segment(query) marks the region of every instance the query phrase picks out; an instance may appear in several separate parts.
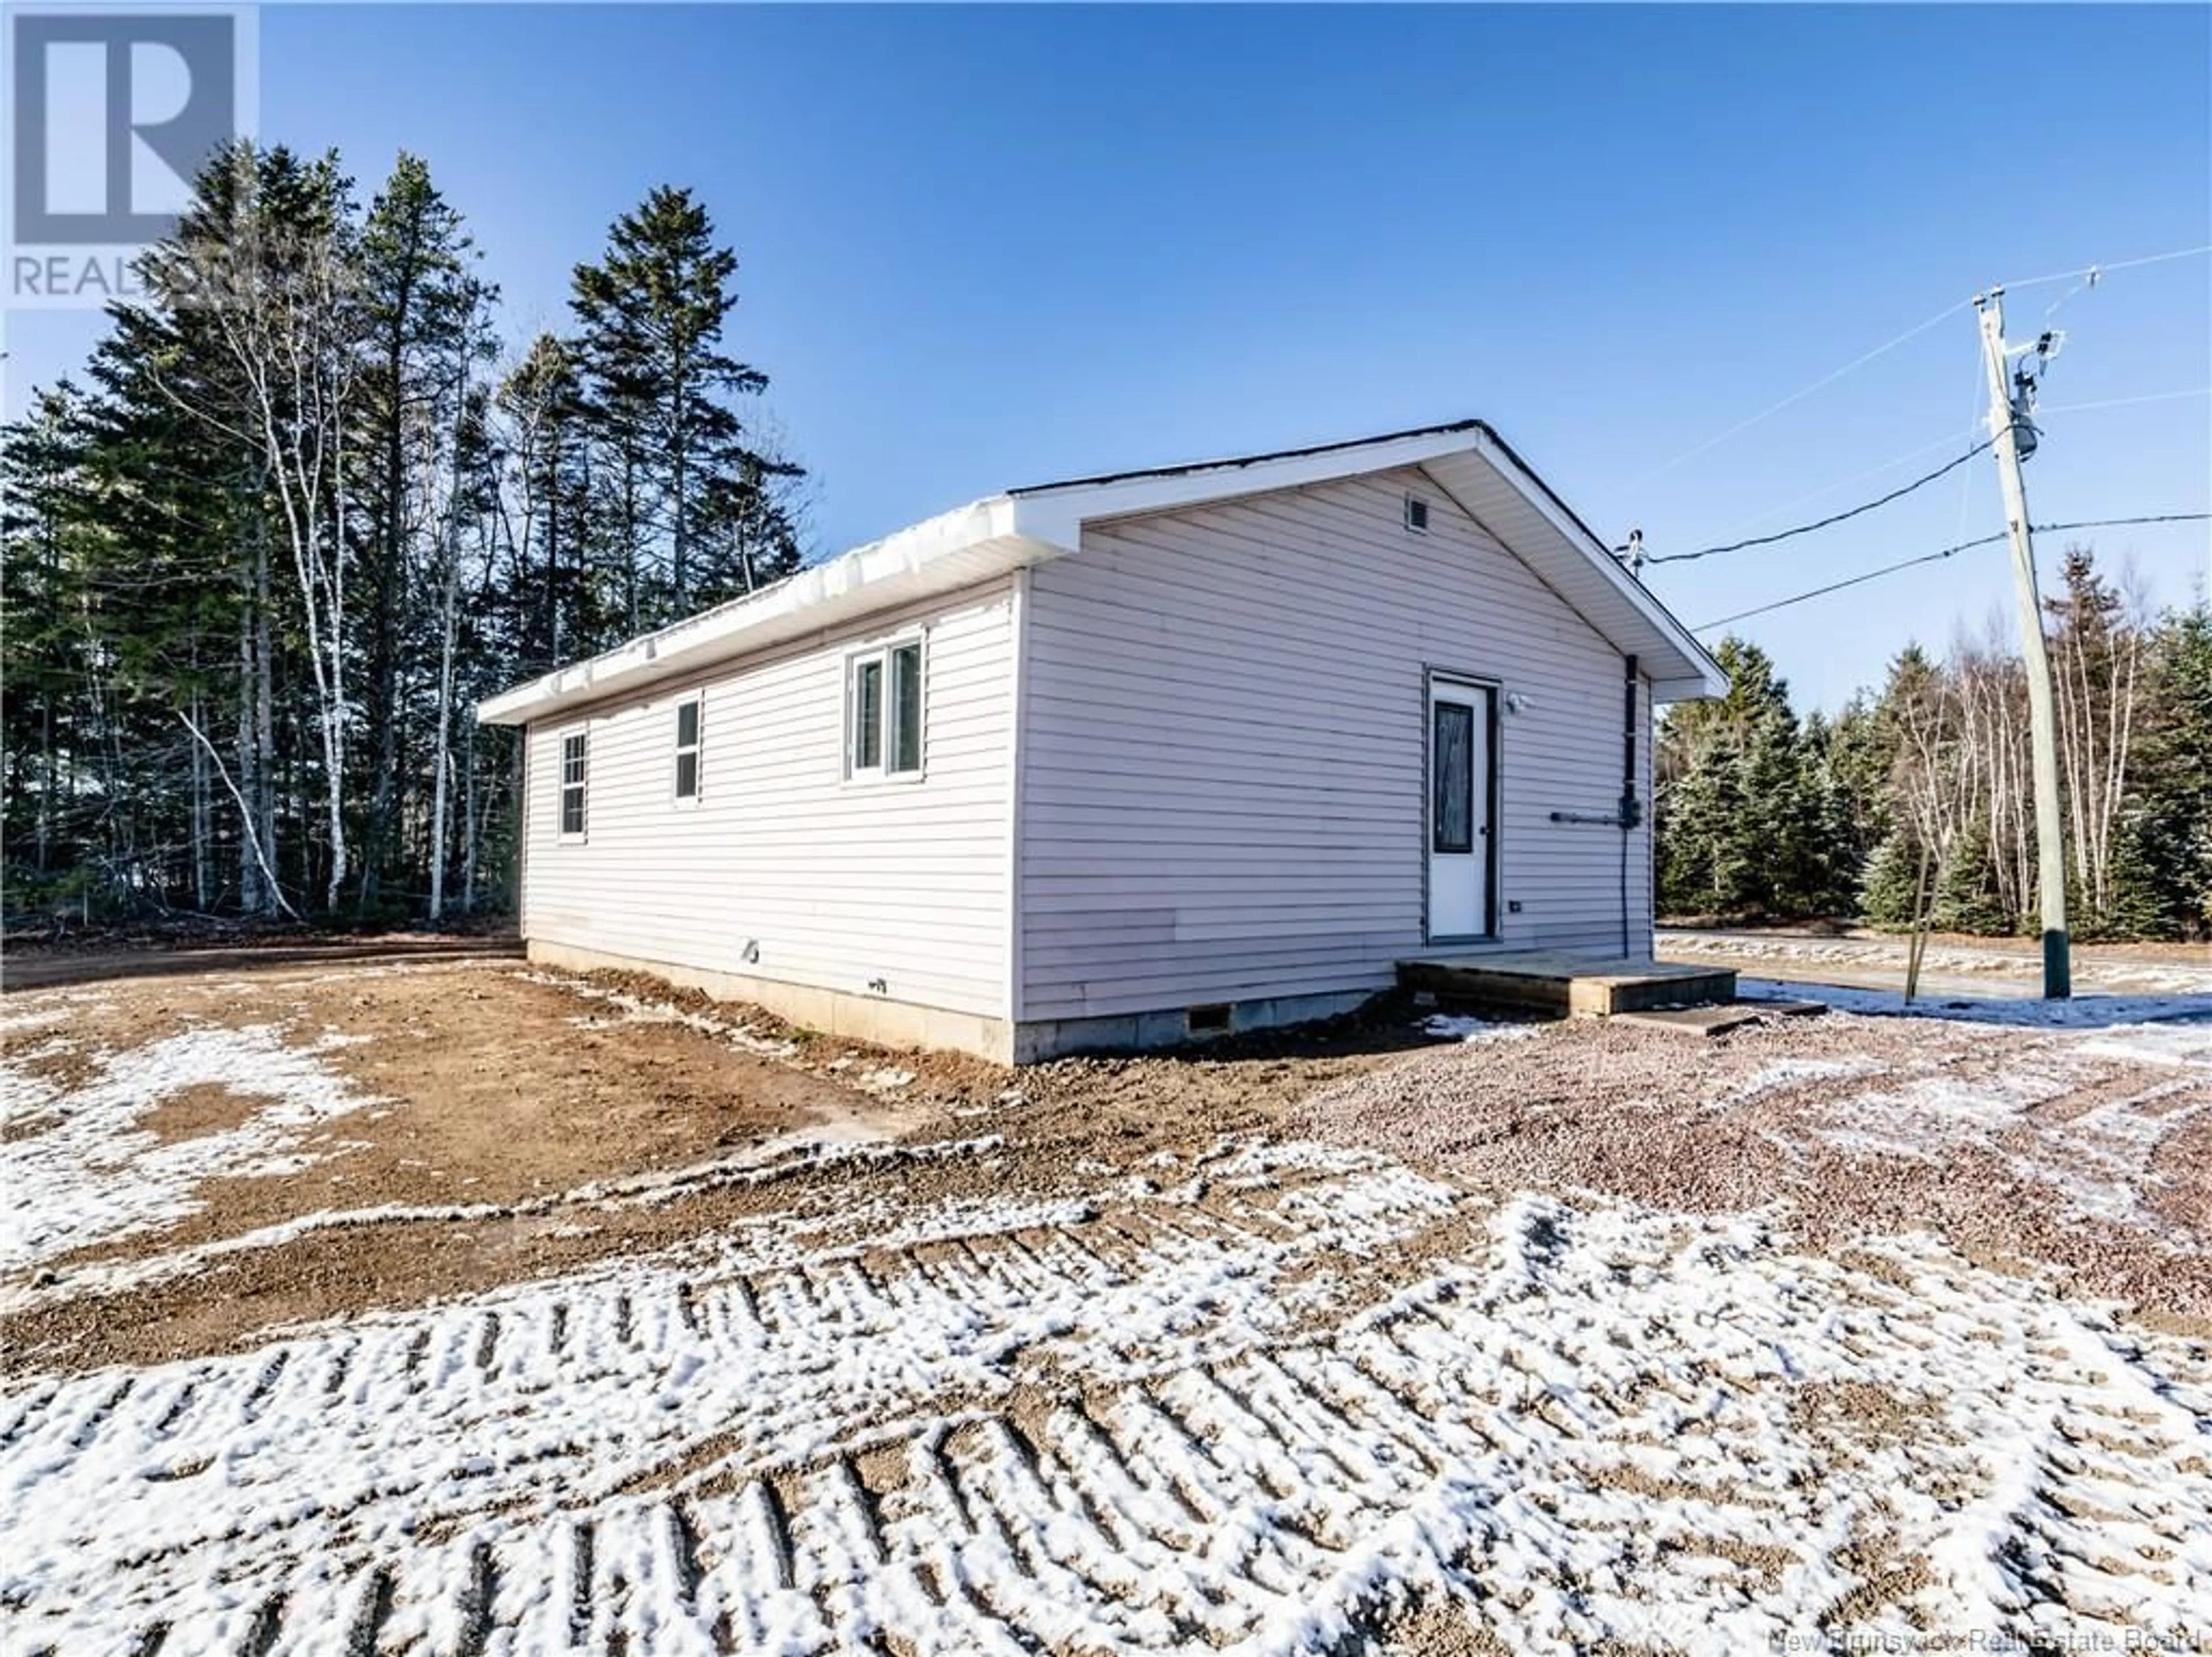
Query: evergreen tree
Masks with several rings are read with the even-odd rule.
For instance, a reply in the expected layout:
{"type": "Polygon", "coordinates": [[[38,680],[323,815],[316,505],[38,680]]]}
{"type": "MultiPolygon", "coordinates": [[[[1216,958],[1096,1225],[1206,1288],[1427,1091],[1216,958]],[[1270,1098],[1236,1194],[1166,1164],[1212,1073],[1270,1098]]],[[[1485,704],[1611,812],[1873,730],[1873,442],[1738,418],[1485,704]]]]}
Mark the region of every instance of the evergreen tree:
{"type": "Polygon", "coordinates": [[[588,652],[594,642],[614,634],[616,612],[596,582],[589,444],[582,385],[572,348],[550,334],[538,335],[498,388],[495,407],[507,433],[504,460],[510,485],[496,499],[509,561],[503,580],[507,602],[502,636],[517,667],[525,673],[538,672],[588,652]]]}
{"type": "Polygon", "coordinates": [[[798,468],[750,443],[735,401],[765,391],[768,377],[722,349],[727,320],[737,304],[735,253],[716,244],[710,216],[688,190],[661,186],[613,224],[602,260],[575,268],[572,298],[587,419],[606,457],[627,618],[632,631],[662,624],[696,608],[702,590],[745,589],[757,570],[778,573],[796,564],[796,538],[787,518],[772,509],[775,486],[798,476],[798,468]]]}
{"type": "Polygon", "coordinates": [[[1727,917],[1742,913],[1753,903],[1753,868],[1742,824],[1744,816],[1743,758],[1730,734],[1723,732],[1712,734],[1663,798],[1657,821],[1660,907],[1669,915],[1727,917]]]}
{"type": "Polygon", "coordinates": [[[361,452],[365,458],[354,551],[362,572],[366,667],[363,702],[368,792],[358,906],[368,911],[400,849],[397,816],[410,768],[402,765],[402,738],[425,722],[420,696],[435,676],[427,642],[437,634],[434,571],[441,548],[440,503],[469,383],[494,350],[485,320],[496,291],[477,273],[477,253],[460,214],[440,194],[422,159],[404,152],[366,215],[356,256],[357,303],[362,314],[361,452]]]}
{"type": "Polygon", "coordinates": [[[1938,869],[1932,906],[1932,925],[1937,930],[1981,935],[2005,935],[2015,929],[2015,917],[2006,911],[1994,886],[1990,847],[1986,830],[1977,825],[1964,829],[1944,851],[1938,869]]]}
{"type": "Polygon", "coordinates": [[[1892,930],[1906,930],[1917,923],[1923,900],[1923,864],[1922,850],[1910,832],[1899,828],[1881,839],[1865,865],[1860,906],[1861,917],[1870,926],[1892,930]]]}
{"type": "Polygon", "coordinates": [[[1729,674],[1729,690],[1723,698],[1670,708],[1661,734],[1660,871],[1662,907],[1671,912],[1781,917],[1822,912],[1832,902],[1835,862],[1827,804],[1815,765],[1771,660],[1755,646],[1729,637],[1718,646],[1715,657],[1729,674]]]}
{"type": "Polygon", "coordinates": [[[2157,934],[2202,939],[2212,934],[2212,605],[2201,599],[2191,608],[2166,616],[2155,631],[2146,704],[2149,716],[2139,752],[2134,811],[2134,854],[2140,861],[2138,880],[2149,889],[2143,899],[2130,900],[2131,912],[2154,911],[2157,934]]]}
{"type": "Polygon", "coordinates": [[[435,912],[496,889],[498,860],[511,854],[518,746],[506,733],[478,733],[466,707],[520,675],[604,649],[641,622],[755,588],[798,564],[798,471],[734,411],[766,381],[722,350],[735,264],[685,192],[659,191],[622,224],[582,305],[582,338],[535,341],[495,387],[490,371],[493,305],[465,226],[420,158],[403,155],[372,203],[358,207],[337,159],[241,143],[211,162],[177,232],[142,259],[143,302],[113,310],[80,391],[57,386],[0,436],[0,582],[9,656],[0,685],[0,816],[10,902],[64,888],[117,911],[176,903],[253,915],[435,912]],[[608,579],[637,550],[646,590],[608,579]]]}

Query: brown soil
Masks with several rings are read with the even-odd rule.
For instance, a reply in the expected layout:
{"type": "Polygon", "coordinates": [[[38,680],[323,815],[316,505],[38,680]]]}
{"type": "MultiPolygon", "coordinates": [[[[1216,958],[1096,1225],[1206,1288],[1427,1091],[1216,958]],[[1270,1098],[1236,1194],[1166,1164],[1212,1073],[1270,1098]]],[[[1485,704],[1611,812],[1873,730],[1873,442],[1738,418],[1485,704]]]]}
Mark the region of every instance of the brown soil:
{"type": "MultiPolygon", "coordinates": [[[[800,1215],[815,1231],[865,1245],[883,1209],[939,1200],[1094,1201],[1103,1164],[1127,1172],[1167,1154],[1161,1183],[1188,1179],[1189,1159],[1227,1134],[1303,1132],[1390,1152],[1486,1191],[1608,1192],[1667,1207],[1738,1211],[1793,1199],[1787,1224],[1814,1246],[1848,1250],[1870,1233],[1932,1228],[1985,1264],[2058,1264],[2079,1288],[2133,1298],[2148,1320],[2194,1331],[2212,1322],[2212,1115],[2183,1120],[2153,1158],[2142,1206],[2190,1243],[2136,1226],[2083,1226],[2009,1155],[2096,1107],[2141,1098],[2138,1113],[2172,1112],[2202,1096],[2203,1072],[2070,1056],[2047,1037],[1970,1026],[1850,1019],[1791,1020],[1710,1041],[1623,1026],[1556,1026],[1520,1040],[1437,1049],[1418,1034],[1410,1007],[1384,1003],[1366,1019],[1155,1057],[1073,1059],[1016,1071],[960,1056],[887,1054],[799,1033],[648,978],[597,975],[586,993],[503,964],[452,962],[161,978],[9,1001],[10,1013],[64,1007],[65,1020],[25,1026],[2,1043],[11,1061],[38,1052],[57,1086],[80,1086],[99,1058],[202,1021],[279,1026],[299,1045],[340,1036],[319,1057],[384,1102],[334,1118],[295,1147],[320,1159],[289,1176],[213,1179],[198,1190],[205,1208],[162,1233],[112,1242],[59,1260],[0,1325],[0,1360],[15,1370],[155,1360],[248,1347],[277,1326],[403,1307],[694,1241],[768,1214],[800,1215]],[[2053,1068],[2063,1081],[1994,1147],[1929,1161],[1839,1148],[1816,1136],[1853,1097],[1917,1076],[1985,1084],[2017,1060],[2053,1068]],[[1801,1079],[1736,1099],[1776,1059],[1876,1059],[1893,1075],[1801,1079]],[[185,1273],[103,1293],[90,1279],[100,1265],[214,1246],[185,1273]],[[330,1225],[224,1252],[222,1241],[289,1221],[390,1208],[463,1210],[330,1225]],[[902,1152],[793,1166],[794,1136],[886,1139],[902,1152]],[[670,1016],[694,1013],[791,1045],[787,1056],[763,1055],[670,1016]],[[932,1144],[990,1134],[1005,1141],[992,1158],[930,1156],[932,1144]],[[877,1064],[915,1073],[888,1097],[852,1085],[877,1064]],[[659,1191],[610,1199],[610,1187],[707,1167],[659,1191]],[[633,995],[659,1010],[630,1018],[607,995],[633,995]]],[[[1349,1295],[1401,1279],[1425,1253],[1467,1247],[1465,1216],[1363,1264],[1339,1262],[1349,1295]]],[[[142,1121],[166,1134],[209,1131],[235,1100],[181,1093],[142,1121]]],[[[1140,1230],[1149,1221],[1116,1209],[1105,1221],[1140,1230]]]]}
{"type": "Polygon", "coordinates": [[[135,930],[89,937],[10,936],[0,958],[0,991],[15,991],[154,977],[187,977],[216,971],[246,972],[323,965],[520,958],[520,940],[497,932],[465,935],[431,933],[399,933],[368,935],[313,932],[300,927],[264,930],[224,926],[166,934],[135,930]]]}
{"type": "Polygon", "coordinates": [[[138,1118],[139,1125],[162,1141],[177,1141],[237,1128],[248,1121],[266,1102],[221,1084],[196,1084],[168,1096],[158,1106],[138,1118]]]}
{"type": "MultiPolygon", "coordinates": [[[[681,1022],[626,1020],[618,1008],[499,966],[441,966],[146,981],[73,1002],[71,1021],[19,1032],[0,1047],[24,1051],[73,1037],[95,1051],[118,1051],[199,1022],[280,1026],[301,1044],[338,1033],[321,1060],[383,1101],[333,1119],[297,1147],[321,1159],[290,1177],[212,1179],[198,1189],[204,1209],[161,1233],[116,1240],[52,1261],[34,1304],[0,1319],[0,1362],[11,1370],[165,1359],[247,1347],[277,1326],[421,1302],[688,1241],[766,1212],[815,1211],[828,1225],[872,1200],[1076,1197],[1097,1185],[1085,1159],[1127,1165],[1162,1148],[1204,1148],[1225,1133],[1279,1128],[1288,1106],[1318,1086],[1391,1062],[1423,1043],[1405,1016],[1222,1044],[1198,1057],[1073,1059],[1017,1071],[957,1055],[889,1054],[785,1030],[767,1018],[641,977],[596,974],[591,986],[793,1042],[790,1057],[764,1057],[681,1022]],[[210,1245],[304,1216],[392,1208],[471,1209],[471,1213],[325,1227],[207,1259],[188,1274],[112,1293],[76,1293],[73,1272],[210,1245]],[[741,1165],[774,1154],[788,1136],[884,1139],[917,1147],[989,1133],[1007,1136],[1004,1159],[860,1158],[781,1173],[763,1183],[741,1165]],[[660,1200],[609,1206],[607,1186],[715,1163],[723,1167],[660,1200]],[[860,1091],[844,1078],[890,1064],[915,1075],[890,1098],[860,1091]]],[[[205,1131],[219,1124],[225,1089],[192,1089],[140,1119],[158,1131],[205,1131]]]]}

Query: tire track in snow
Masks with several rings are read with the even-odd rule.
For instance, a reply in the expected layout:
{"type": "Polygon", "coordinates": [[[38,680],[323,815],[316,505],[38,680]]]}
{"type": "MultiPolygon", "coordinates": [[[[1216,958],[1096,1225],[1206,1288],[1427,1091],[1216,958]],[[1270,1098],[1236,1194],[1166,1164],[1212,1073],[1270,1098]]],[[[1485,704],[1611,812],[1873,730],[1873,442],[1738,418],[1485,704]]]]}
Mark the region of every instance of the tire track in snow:
{"type": "Polygon", "coordinates": [[[1820,1625],[1849,1603],[1872,1629],[1979,1628],[2045,1639],[2103,1619],[2119,1630],[2180,1630],[2212,1593],[2212,1359],[2184,1340],[2135,1332],[1915,1242],[1869,1244],[1869,1270],[1793,1252],[1756,1225],[1522,1199],[1480,1221],[1472,1200],[1380,1160],[1292,1147],[1241,1147],[1206,1161],[1212,1197],[1101,1191],[1092,1221],[1044,1230],[1015,1203],[994,1235],[973,1209],[902,1215],[908,1247],[793,1254],[787,1241],[739,1241],[300,1336],[237,1357],[22,1383],[0,1398],[0,1497],[26,1520],[0,1569],[0,1619],[22,1648],[331,1654],[1006,1652],[1103,1648],[1291,1652],[1336,1639],[1395,1595],[1441,1591],[1510,1647],[1651,1642],[1729,1651],[1820,1625]],[[1390,1250],[1458,1215],[1467,1247],[1391,1264],[1390,1250]],[[1869,1559],[1924,1559],[1874,1592],[1869,1559]]]}

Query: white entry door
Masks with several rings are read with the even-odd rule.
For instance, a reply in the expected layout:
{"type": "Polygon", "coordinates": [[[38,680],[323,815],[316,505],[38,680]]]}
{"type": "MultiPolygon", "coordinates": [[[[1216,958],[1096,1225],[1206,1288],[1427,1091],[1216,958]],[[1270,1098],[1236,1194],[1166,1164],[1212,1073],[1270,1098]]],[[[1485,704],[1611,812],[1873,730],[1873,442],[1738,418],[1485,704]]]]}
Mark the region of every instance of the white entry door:
{"type": "Polygon", "coordinates": [[[1437,678],[1430,681],[1428,716],[1428,935],[1431,940],[1474,938],[1492,932],[1489,882],[1491,844],[1492,690],[1437,678]]]}

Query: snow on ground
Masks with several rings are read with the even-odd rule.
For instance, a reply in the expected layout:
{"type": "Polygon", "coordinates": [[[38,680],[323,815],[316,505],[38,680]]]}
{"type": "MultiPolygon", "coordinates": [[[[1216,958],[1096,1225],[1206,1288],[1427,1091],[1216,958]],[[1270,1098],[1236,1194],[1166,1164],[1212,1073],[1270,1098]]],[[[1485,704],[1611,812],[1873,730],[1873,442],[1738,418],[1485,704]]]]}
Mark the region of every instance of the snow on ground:
{"type": "Polygon", "coordinates": [[[1921,1237],[1869,1244],[1848,1263],[1801,1252],[1759,1222],[1524,1197],[1497,1207],[1370,1154],[1244,1141],[1178,1166],[1191,1185],[1141,1197],[1113,1169],[1086,1205],[914,1204],[863,1248],[769,1221],[696,1247],[422,1310],[307,1330],[237,1356],[15,1382],[0,1394],[0,1502],[16,1517],[0,1581],[10,1649],[712,1653],[1316,1650],[1419,1593],[1516,1650],[1621,1644],[1736,1654],[1820,1627],[2045,1641],[2201,1632],[2212,1588],[2212,1359],[2201,1344],[2118,1327],[2104,1313],[1968,1265],[1921,1237]]]}
{"type": "Polygon", "coordinates": [[[797,1052],[797,1045],[786,1038],[763,1036],[748,1023],[733,1023],[707,1014],[684,1009],[668,1002],[647,998],[604,987],[580,976],[530,969],[510,974],[520,981],[560,989],[586,1001],[600,1002],[614,1010],[611,1018],[586,1014],[573,1016],[567,1021],[580,1028],[605,1028],[628,1023],[680,1024],[761,1057],[787,1059],[797,1052]]]}
{"type": "Polygon", "coordinates": [[[2028,1028],[2065,1029],[2100,1028],[2180,1020],[2212,1020],[2212,994],[2129,996],[2083,993],[2061,1002],[2023,997],[1970,997],[1923,994],[1909,1004],[1896,992],[1740,977],[1737,992],[1746,1002],[1815,1000],[1838,1010],[1879,1015],[1936,1019],[2028,1028]]]}
{"type": "MultiPolygon", "coordinates": [[[[195,1187],[215,1177],[254,1177],[294,1173],[313,1160],[297,1148],[304,1136],[324,1123],[383,1101],[360,1090],[323,1063],[321,1056],[348,1039],[331,1032],[295,1045],[274,1025],[235,1028],[204,1024],[125,1051],[90,1054],[91,1077],[78,1086],[64,1085],[27,1066],[73,1051],[64,1038],[0,1058],[0,1185],[7,1198],[0,1220],[0,1274],[12,1273],[76,1249],[167,1227],[200,1208],[195,1187]],[[214,1089],[237,1096],[243,1117],[236,1124],[168,1140],[144,1124],[159,1108],[192,1089],[214,1089]]],[[[12,1019],[15,1031],[38,1027],[24,1021],[61,1008],[40,1008],[12,1019]]]]}
{"type": "MultiPolygon", "coordinates": [[[[1846,976],[1870,968],[1901,970],[1910,942],[1904,935],[1823,938],[1785,934],[1661,929],[1656,941],[1662,957],[1716,956],[1802,968],[1843,969],[1846,976]]],[[[2212,996],[2212,961],[2163,960],[2076,951],[2072,966],[2076,986],[2155,996],[2189,995],[2212,996]]],[[[1930,976],[2035,980],[2041,975],[2041,958],[2033,949],[1930,943],[1923,951],[1923,971],[1930,976]]]]}
{"type": "Polygon", "coordinates": [[[1534,1024],[1494,1021],[1462,1014],[1432,1014],[1421,1025],[1424,1033],[1442,1041],[1479,1042],[1534,1036],[1540,1026],[1534,1024]]]}
{"type": "MultiPolygon", "coordinates": [[[[403,1204],[319,1210],[204,1243],[49,1268],[33,1282],[0,1285],[0,1313],[17,1313],[68,1298],[109,1295],[187,1277],[228,1257],[283,1246],[313,1233],[424,1222],[469,1223],[556,1214],[565,1209],[593,1209],[606,1212],[674,1203],[722,1185],[762,1185],[799,1172],[881,1161],[911,1164],[937,1158],[989,1154],[1003,1142],[995,1136],[908,1147],[888,1145],[861,1138],[826,1137],[811,1128],[774,1137],[709,1162],[599,1182],[512,1203],[403,1204]]],[[[846,1211],[848,1219],[865,1211],[855,1207],[846,1211]]]]}

